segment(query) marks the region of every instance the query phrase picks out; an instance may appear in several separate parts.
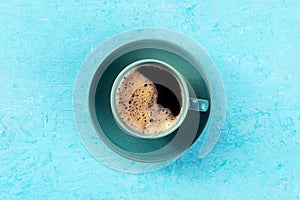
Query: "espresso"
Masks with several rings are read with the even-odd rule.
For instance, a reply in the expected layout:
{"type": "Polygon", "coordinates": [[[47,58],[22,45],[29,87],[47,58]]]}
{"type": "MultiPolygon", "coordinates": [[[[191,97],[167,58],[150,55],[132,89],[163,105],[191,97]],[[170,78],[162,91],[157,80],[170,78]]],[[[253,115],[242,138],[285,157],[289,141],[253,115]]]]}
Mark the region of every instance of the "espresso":
{"type": "Polygon", "coordinates": [[[160,64],[156,63],[151,63],[147,64],[144,64],[135,69],[132,70],[125,75],[118,86],[116,96],[116,107],[122,122],[135,131],[146,134],[156,134],[167,130],[176,123],[180,114],[183,99],[180,86],[176,78],[160,64]]]}

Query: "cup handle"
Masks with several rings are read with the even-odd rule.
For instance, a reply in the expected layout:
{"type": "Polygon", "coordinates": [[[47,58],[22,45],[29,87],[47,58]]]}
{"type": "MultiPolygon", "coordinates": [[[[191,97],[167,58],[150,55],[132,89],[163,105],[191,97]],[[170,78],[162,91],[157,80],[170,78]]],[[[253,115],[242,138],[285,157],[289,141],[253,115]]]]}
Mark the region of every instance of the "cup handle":
{"type": "Polygon", "coordinates": [[[207,100],[194,98],[190,98],[189,101],[189,110],[199,111],[202,112],[206,112],[208,110],[209,106],[209,102],[207,100]]]}

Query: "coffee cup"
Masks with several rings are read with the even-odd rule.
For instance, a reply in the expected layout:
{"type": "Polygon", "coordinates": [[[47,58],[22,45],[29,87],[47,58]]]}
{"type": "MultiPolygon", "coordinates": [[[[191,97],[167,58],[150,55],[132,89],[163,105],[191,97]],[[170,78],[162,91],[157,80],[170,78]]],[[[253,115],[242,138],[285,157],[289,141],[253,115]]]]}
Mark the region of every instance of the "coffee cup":
{"type": "Polygon", "coordinates": [[[119,128],[129,135],[141,138],[147,138],[152,139],[164,137],[172,133],[181,126],[185,119],[189,110],[201,112],[206,112],[209,107],[209,101],[205,99],[201,99],[190,97],[189,86],[187,79],[173,67],[166,62],[155,59],[143,59],[134,62],[125,67],[117,76],[113,84],[110,95],[111,110],[115,121],[119,128]]]}

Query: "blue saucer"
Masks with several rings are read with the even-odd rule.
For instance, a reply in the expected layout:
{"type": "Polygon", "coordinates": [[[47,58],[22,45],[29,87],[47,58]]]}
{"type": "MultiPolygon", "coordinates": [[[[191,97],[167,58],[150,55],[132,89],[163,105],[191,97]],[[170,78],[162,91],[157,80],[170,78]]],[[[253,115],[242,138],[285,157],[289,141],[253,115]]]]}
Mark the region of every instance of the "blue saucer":
{"type": "Polygon", "coordinates": [[[157,29],[140,29],[123,33],[108,40],[95,49],[86,60],[80,70],[74,87],[73,108],[75,123],[80,137],[87,150],[100,161],[104,164],[116,170],[134,173],[138,173],[158,170],[172,163],[196,141],[201,143],[201,148],[199,153],[200,157],[204,157],[212,149],[218,138],[225,118],[225,95],[223,85],[217,69],[206,53],[198,44],[182,35],[172,31],[157,29]],[[179,129],[168,136],[158,139],[143,139],[130,136],[120,130],[114,121],[110,108],[109,96],[111,87],[114,80],[118,73],[127,65],[139,59],[145,59],[148,58],[158,59],[166,62],[174,67],[185,76],[191,87],[195,92],[195,97],[210,100],[210,112],[202,113],[190,111],[184,123],[179,129]]]}

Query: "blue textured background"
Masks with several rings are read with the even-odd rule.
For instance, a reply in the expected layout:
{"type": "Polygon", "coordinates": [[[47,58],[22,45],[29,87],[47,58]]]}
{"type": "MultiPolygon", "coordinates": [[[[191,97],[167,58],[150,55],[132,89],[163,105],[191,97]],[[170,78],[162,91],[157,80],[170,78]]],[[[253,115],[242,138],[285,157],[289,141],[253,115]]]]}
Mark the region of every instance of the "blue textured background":
{"type": "Polygon", "coordinates": [[[300,0],[213,1],[120,1],[115,0],[99,1],[67,0],[69,1],[0,0],[0,195],[0,199],[175,199],[300,199],[300,26],[300,0]],[[141,175],[134,175],[116,172],[102,165],[89,155],[80,141],[75,129],[72,113],[72,91],[77,72],[90,51],[109,37],[127,30],[144,27],[159,27],[178,31],[194,39],[204,47],[219,68],[226,89],[227,101],[227,119],[221,138],[212,152],[204,160],[199,160],[197,151],[193,148],[174,164],[158,172],[141,175]]]}

